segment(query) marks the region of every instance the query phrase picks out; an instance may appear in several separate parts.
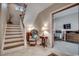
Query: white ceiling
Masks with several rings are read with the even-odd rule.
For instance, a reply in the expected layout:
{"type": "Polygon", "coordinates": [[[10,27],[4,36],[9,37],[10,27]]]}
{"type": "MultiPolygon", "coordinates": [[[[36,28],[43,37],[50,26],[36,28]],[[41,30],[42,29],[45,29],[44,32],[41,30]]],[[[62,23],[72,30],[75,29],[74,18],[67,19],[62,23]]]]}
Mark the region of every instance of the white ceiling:
{"type": "Polygon", "coordinates": [[[28,3],[27,5],[26,12],[24,20],[25,25],[26,24],[33,24],[38,14],[45,9],[51,5],[53,4],[51,3],[28,3]]]}

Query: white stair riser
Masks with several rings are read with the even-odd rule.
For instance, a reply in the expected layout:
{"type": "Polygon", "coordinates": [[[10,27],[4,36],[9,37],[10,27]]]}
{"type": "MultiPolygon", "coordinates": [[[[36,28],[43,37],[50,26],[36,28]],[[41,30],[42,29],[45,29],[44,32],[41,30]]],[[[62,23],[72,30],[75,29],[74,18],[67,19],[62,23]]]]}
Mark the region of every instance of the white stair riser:
{"type": "Polygon", "coordinates": [[[23,38],[20,38],[16,39],[8,39],[4,41],[6,42],[10,42],[14,41],[23,40],[23,38]]]}
{"type": "Polygon", "coordinates": [[[9,39],[13,38],[22,37],[22,35],[8,35],[4,38],[11,38],[9,39]]]}
{"type": "Polygon", "coordinates": [[[7,27],[20,27],[20,25],[7,25],[7,27]]]}
{"type": "Polygon", "coordinates": [[[6,28],[12,29],[17,28],[21,28],[19,27],[8,27],[6,28]]]}
{"type": "Polygon", "coordinates": [[[10,32],[11,31],[21,31],[21,29],[7,29],[6,31],[10,32]]]}
{"type": "Polygon", "coordinates": [[[18,34],[23,32],[6,32],[6,34],[18,34]]]}

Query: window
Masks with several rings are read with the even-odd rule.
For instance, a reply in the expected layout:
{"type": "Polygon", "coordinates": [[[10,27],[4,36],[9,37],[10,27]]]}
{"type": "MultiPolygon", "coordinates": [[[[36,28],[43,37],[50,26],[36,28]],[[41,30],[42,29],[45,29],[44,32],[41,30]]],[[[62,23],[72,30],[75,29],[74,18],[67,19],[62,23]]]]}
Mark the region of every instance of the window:
{"type": "Polygon", "coordinates": [[[19,11],[23,11],[23,7],[19,6],[16,6],[16,10],[19,11]]]}

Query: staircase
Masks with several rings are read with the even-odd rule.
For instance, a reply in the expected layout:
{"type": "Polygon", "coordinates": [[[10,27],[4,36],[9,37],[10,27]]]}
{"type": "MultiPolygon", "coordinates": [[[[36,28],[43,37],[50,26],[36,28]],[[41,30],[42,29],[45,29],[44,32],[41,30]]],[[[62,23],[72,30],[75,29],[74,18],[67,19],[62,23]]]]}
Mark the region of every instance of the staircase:
{"type": "Polygon", "coordinates": [[[16,50],[17,48],[17,50],[24,47],[24,41],[23,36],[20,25],[18,25],[8,24],[6,30],[5,38],[4,43],[3,49],[4,53],[10,52],[16,50]]]}

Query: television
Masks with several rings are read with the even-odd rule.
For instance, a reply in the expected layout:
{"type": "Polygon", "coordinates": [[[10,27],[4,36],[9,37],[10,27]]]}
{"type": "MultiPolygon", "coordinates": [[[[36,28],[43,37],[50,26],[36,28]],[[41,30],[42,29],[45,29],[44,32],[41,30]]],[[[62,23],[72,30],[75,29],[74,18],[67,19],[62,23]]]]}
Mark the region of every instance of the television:
{"type": "Polygon", "coordinates": [[[71,29],[71,24],[64,24],[63,27],[65,29],[71,29]]]}

